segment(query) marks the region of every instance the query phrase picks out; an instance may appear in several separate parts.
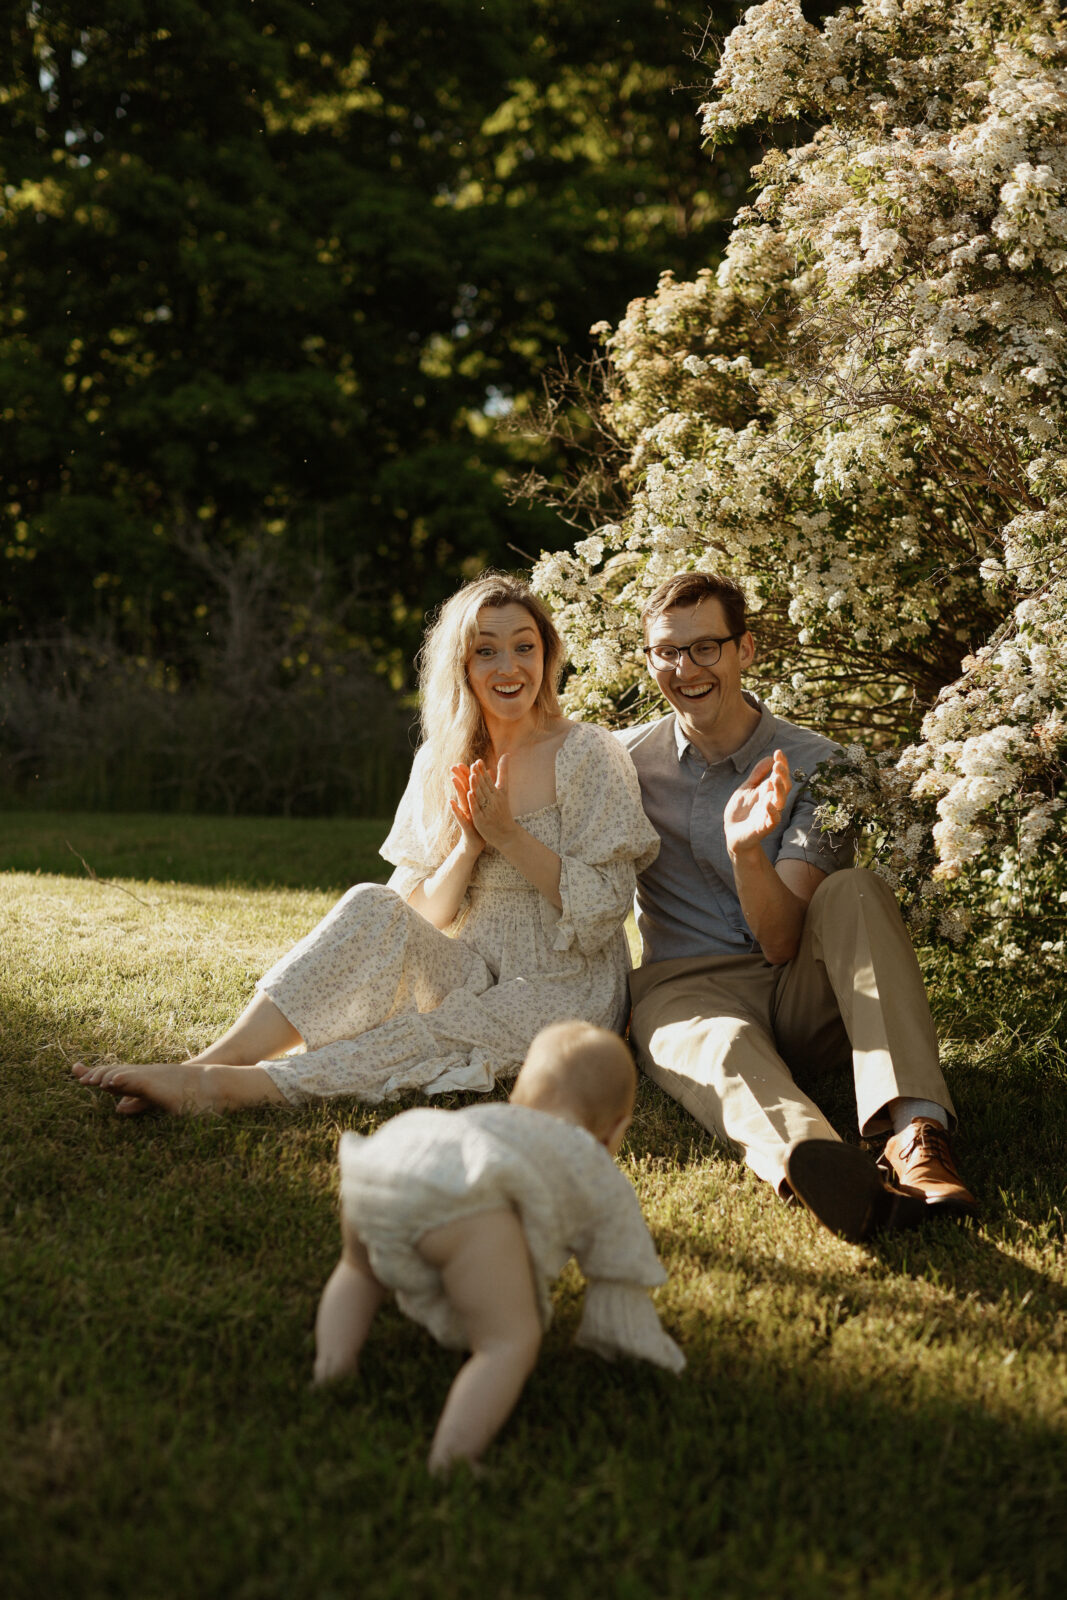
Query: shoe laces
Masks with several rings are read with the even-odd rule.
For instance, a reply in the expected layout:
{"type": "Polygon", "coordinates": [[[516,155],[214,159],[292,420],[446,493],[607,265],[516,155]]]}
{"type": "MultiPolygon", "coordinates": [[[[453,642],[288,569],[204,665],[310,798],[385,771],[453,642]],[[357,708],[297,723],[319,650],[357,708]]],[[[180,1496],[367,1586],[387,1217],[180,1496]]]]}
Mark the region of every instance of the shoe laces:
{"type": "Polygon", "coordinates": [[[955,1165],[948,1133],[941,1125],[931,1122],[923,1122],[916,1125],[909,1142],[901,1152],[903,1158],[924,1158],[928,1162],[940,1163],[951,1172],[955,1172],[955,1165]]]}

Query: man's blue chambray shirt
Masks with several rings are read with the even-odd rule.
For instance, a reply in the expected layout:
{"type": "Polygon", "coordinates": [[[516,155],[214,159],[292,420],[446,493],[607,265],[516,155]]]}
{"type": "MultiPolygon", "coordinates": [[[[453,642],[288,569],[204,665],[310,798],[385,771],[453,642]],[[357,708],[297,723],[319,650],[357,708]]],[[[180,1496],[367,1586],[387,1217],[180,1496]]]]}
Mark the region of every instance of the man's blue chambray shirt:
{"type": "Polygon", "coordinates": [[[779,828],[762,845],[772,863],[790,858],[809,862],[828,874],[852,863],[852,840],[824,833],[814,822],[815,803],[800,774],[810,776],[820,762],[841,754],[841,747],[827,738],[774,716],[758,698],[746,692],[744,697],[762,716],[749,740],[731,756],[709,766],[682,732],[675,713],[617,733],[638,769],[644,810],[663,841],[656,861],[638,877],[636,908],[644,962],[699,956],[759,952],[743,916],[724,839],[723,818],[726,802],[759,760],[781,748],[793,772],[793,784],[779,828]]]}

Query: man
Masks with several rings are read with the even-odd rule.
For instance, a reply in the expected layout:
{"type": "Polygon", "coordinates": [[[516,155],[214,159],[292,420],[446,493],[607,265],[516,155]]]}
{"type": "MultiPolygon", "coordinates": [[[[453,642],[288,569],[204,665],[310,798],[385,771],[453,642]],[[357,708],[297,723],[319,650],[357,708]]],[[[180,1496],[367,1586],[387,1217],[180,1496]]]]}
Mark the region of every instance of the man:
{"type": "Polygon", "coordinates": [[[632,975],[632,1035],[643,1069],[714,1134],[739,1146],[748,1164],[784,1196],[794,1194],[832,1231],[856,1240],[939,1213],[970,1215],[977,1206],[955,1167],[948,1131],[955,1114],[938,1062],[937,1042],[917,963],[894,898],[884,880],[851,866],[851,845],[826,835],[814,821],[814,801],[790,770],[808,774],[840,749],[824,737],[779,719],[741,685],[755,654],[741,589],[722,576],[684,572],[657,588],[642,613],[648,671],[671,708],[669,715],[619,734],[638,770],[646,812],[663,840],[659,857],[638,879],[637,910],[645,960],[632,975]],[[848,1064],[854,1073],[860,1134],[890,1133],[880,1168],[866,1151],[843,1143],[806,1091],[823,1070],[848,1064]]]}

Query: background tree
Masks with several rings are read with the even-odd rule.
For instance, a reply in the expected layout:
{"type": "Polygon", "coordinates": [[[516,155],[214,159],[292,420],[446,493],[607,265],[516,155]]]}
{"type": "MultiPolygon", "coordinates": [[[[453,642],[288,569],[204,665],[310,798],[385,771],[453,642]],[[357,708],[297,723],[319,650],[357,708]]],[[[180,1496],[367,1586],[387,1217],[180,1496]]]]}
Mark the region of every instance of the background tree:
{"type": "Polygon", "coordinates": [[[652,298],[634,303],[609,338],[604,416],[629,454],[627,514],[539,565],[539,584],[564,610],[572,653],[582,666],[570,702],[603,716],[640,681],[639,658],[613,641],[632,639],[642,595],[681,566],[723,565],[744,580],[758,608],[765,692],[775,709],[856,738],[853,771],[837,783],[837,816],[858,818],[873,830],[883,872],[910,893],[918,926],[953,938],[975,924],[997,961],[1031,958],[1035,973],[1062,957],[1067,885],[1067,451],[1067,26],[1054,3],[1005,8],[994,0],[867,0],[812,26],[793,0],[755,6],[726,42],[703,125],[713,140],[771,116],[806,120],[812,137],[763,159],[756,202],[739,213],[722,265],[685,283],[666,275],[652,298]]]}
{"type": "Polygon", "coordinates": [[[80,630],[108,619],[128,650],[161,655],[185,676],[203,672],[201,642],[217,597],[189,549],[260,543],[305,587],[314,567],[321,593],[360,599],[342,618],[401,674],[425,612],[464,572],[555,541],[556,524],[541,507],[509,508],[500,489],[503,472],[529,446],[494,429],[494,416],[521,405],[558,349],[586,348],[592,315],[619,310],[666,254],[689,271],[708,258],[735,201],[743,164],[708,165],[678,86],[705,19],[703,5],[646,0],[563,9],[547,0],[405,0],[353,7],[342,0],[112,0],[90,13],[66,0],[6,6],[0,146],[0,381],[9,400],[0,419],[5,619],[13,635],[61,617],[80,630]]]}
{"type": "Polygon", "coordinates": [[[522,414],[542,370],[564,351],[586,353],[592,316],[621,309],[666,255],[688,271],[715,254],[747,168],[731,156],[709,165],[682,92],[706,18],[697,0],[629,0],[574,9],[539,0],[409,0],[352,6],[341,0],[111,0],[90,12],[65,0],[24,0],[0,10],[0,472],[0,615],[7,644],[0,679],[0,746],[7,792],[112,804],[297,808],[386,805],[402,775],[409,740],[385,685],[405,685],[424,613],[465,574],[560,541],[566,532],[542,505],[508,505],[503,479],[533,458],[552,477],[554,449],[499,422],[522,414]],[[339,731],[361,694],[391,756],[350,751],[342,784],[299,785],[290,775],[310,718],[339,731]],[[137,768],[125,733],[135,716],[160,736],[137,768]],[[239,746],[267,722],[279,730],[277,759],[263,736],[251,761],[239,746]],[[226,774],[204,772],[204,749],[223,741],[226,774]]]}

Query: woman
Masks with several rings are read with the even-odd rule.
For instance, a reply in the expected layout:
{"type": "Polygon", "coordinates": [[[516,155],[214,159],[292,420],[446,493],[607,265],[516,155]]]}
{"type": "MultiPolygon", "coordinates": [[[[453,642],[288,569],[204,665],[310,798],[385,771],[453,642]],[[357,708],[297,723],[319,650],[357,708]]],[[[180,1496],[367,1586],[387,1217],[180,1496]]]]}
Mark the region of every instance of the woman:
{"type": "Polygon", "coordinates": [[[351,890],[315,929],[265,975],[250,1006],[221,1039],[187,1063],[73,1068],[80,1082],[114,1092],[124,1114],[155,1104],[171,1111],[216,1110],[353,1095],[373,1104],[408,1091],[489,1090],[497,1077],[515,1074],[534,1035],[549,1022],[575,1018],[617,1030],[626,1019],[629,959],[623,924],[640,870],[656,857],[660,841],[641,810],[639,787],[629,757],[606,730],[565,719],[557,698],[563,646],[547,612],[522,582],[492,572],[462,588],[443,608],[420,653],[423,743],[382,855],[396,867],[387,886],[363,884],[351,890]],[[277,1060],[303,1043],[305,1052],[277,1060]]]}

